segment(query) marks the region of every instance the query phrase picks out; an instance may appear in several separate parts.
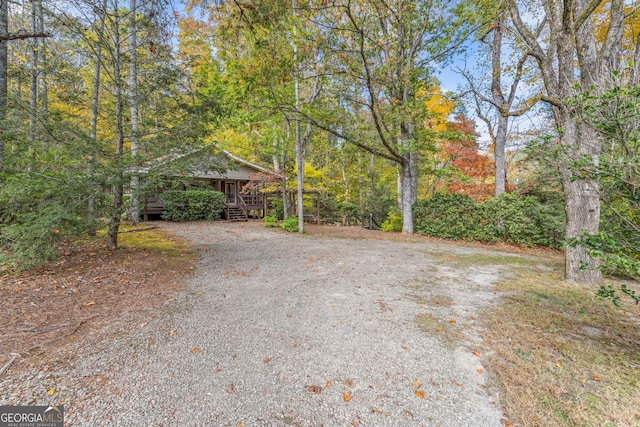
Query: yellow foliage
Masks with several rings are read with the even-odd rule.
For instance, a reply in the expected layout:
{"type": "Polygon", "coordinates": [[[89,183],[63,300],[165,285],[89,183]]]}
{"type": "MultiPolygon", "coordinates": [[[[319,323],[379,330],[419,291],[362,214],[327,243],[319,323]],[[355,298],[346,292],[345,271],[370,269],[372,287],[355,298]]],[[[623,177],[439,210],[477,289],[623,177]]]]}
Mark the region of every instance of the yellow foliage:
{"type": "Polygon", "coordinates": [[[427,117],[425,124],[428,128],[434,131],[443,131],[447,129],[448,118],[454,112],[455,103],[449,100],[442,95],[441,90],[439,86],[433,86],[429,92],[423,91],[420,95],[426,95],[425,105],[427,112],[427,117]]]}
{"type": "Polygon", "coordinates": [[[305,176],[306,179],[313,180],[320,180],[324,177],[324,173],[321,171],[317,169],[311,164],[309,162],[305,162],[304,172],[305,176]]]}
{"type": "MultiPolygon", "coordinates": [[[[633,13],[632,5],[626,5],[624,9],[625,14],[629,16],[625,21],[623,37],[623,49],[632,56],[640,29],[640,13],[633,13]]],[[[610,11],[611,5],[611,0],[607,0],[602,2],[596,9],[593,14],[593,19],[595,26],[595,37],[598,42],[603,42],[607,34],[611,21],[610,11]]]]}

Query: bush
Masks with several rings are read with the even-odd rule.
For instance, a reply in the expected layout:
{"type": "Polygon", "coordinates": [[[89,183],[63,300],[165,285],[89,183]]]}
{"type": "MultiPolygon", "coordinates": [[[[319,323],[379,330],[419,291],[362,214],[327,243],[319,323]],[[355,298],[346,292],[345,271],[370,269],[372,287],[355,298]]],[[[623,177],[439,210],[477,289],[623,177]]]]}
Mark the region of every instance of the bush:
{"type": "Polygon", "coordinates": [[[341,215],[353,215],[355,216],[359,214],[359,206],[354,203],[346,201],[342,202],[337,203],[337,208],[341,215]]]}
{"type": "Polygon", "coordinates": [[[449,239],[468,240],[473,240],[478,230],[474,230],[475,219],[478,213],[478,209],[476,204],[468,195],[456,194],[438,193],[429,199],[419,201],[414,204],[414,217],[415,231],[420,234],[449,239]]]}
{"type": "Polygon", "coordinates": [[[564,214],[561,203],[546,204],[531,196],[525,196],[515,193],[504,193],[499,196],[488,200],[483,203],[476,203],[469,196],[460,194],[437,194],[430,199],[418,201],[414,206],[415,231],[420,234],[449,239],[491,242],[501,241],[524,246],[533,246],[538,245],[559,248],[564,244],[561,238],[564,233],[564,214]]]}
{"type": "Polygon", "coordinates": [[[31,174],[19,174],[0,178],[0,264],[5,268],[27,269],[46,261],[51,261],[57,259],[60,242],[65,238],[79,235],[84,226],[86,193],[87,187],[82,180],[82,175],[65,174],[59,171],[53,171],[49,175],[31,174]]]}
{"type": "Polygon", "coordinates": [[[223,193],[211,190],[189,190],[185,191],[177,190],[171,190],[163,192],[160,197],[164,205],[164,211],[161,218],[168,220],[177,221],[210,220],[218,219],[225,205],[225,197],[223,193]]]}
{"type": "Polygon", "coordinates": [[[492,224],[485,228],[493,229],[489,232],[501,241],[526,246],[532,246],[537,245],[553,247],[562,247],[561,237],[564,233],[564,215],[553,207],[541,204],[539,200],[530,196],[524,196],[514,193],[504,193],[499,196],[486,201],[480,206],[484,217],[491,220],[492,224]]]}
{"type": "Polygon", "coordinates": [[[298,226],[298,218],[295,216],[291,216],[284,219],[281,225],[281,227],[285,230],[289,232],[297,232],[299,231],[298,226]]]}
{"type": "Polygon", "coordinates": [[[263,223],[265,227],[270,228],[275,227],[278,223],[278,218],[275,216],[265,216],[263,219],[263,223]]]}
{"type": "Polygon", "coordinates": [[[398,232],[402,231],[403,221],[403,215],[396,211],[389,212],[385,221],[380,225],[380,230],[386,232],[398,232]]]}
{"type": "Polygon", "coordinates": [[[271,203],[271,207],[273,214],[277,219],[284,218],[284,205],[282,200],[273,200],[271,203]]]}

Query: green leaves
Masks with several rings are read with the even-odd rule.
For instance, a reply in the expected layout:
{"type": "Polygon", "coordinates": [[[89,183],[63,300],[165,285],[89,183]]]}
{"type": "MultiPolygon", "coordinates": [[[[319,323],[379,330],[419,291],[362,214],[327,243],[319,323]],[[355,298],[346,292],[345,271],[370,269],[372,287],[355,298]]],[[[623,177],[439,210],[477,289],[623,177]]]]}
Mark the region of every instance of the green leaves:
{"type": "MultiPolygon", "coordinates": [[[[596,88],[591,88],[572,101],[578,116],[595,128],[603,140],[602,151],[597,164],[581,158],[572,163],[572,173],[577,176],[585,175],[598,181],[602,201],[600,233],[593,235],[586,234],[570,242],[572,246],[579,245],[585,247],[590,255],[599,259],[605,272],[616,274],[638,280],[640,279],[640,86],[619,85],[605,91],[600,91],[596,88]]],[[[613,287],[600,290],[599,295],[611,299],[617,305],[619,297],[613,287]]],[[[620,288],[621,292],[638,301],[635,295],[620,288]]]]}
{"type": "Polygon", "coordinates": [[[414,206],[416,233],[450,239],[487,241],[492,242],[500,241],[527,246],[539,245],[553,247],[562,247],[562,236],[564,232],[564,216],[561,206],[545,205],[534,197],[521,195],[514,193],[505,193],[481,203],[474,202],[469,196],[461,194],[444,194],[438,193],[430,199],[418,201],[414,206]]]}
{"type": "Polygon", "coordinates": [[[164,212],[161,218],[174,221],[213,220],[219,218],[222,211],[225,205],[225,197],[223,193],[211,190],[189,190],[185,191],[177,190],[171,190],[163,192],[160,197],[164,204],[164,212]]]}

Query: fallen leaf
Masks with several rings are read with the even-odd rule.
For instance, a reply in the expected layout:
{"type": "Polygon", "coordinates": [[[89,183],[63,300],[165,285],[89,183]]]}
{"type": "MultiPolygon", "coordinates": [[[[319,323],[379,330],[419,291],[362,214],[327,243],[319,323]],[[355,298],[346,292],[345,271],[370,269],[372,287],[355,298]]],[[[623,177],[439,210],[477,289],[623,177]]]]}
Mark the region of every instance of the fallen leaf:
{"type": "Polygon", "coordinates": [[[89,302],[83,303],[84,308],[85,307],[89,307],[95,305],[95,301],[91,301],[89,302]]]}
{"type": "Polygon", "coordinates": [[[451,319],[449,322],[452,324],[455,324],[456,322],[456,320],[455,319],[451,319]]]}
{"type": "Polygon", "coordinates": [[[322,389],[322,387],[315,385],[311,385],[313,386],[310,386],[309,390],[314,393],[317,394],[321,393],[322,389]]]}
{"type": "Polygon", "coordinates": [[[271,358],[269,357],[265,357],[263,360],[264,363],[267,363],[271,361],[271,358]]]}
{"type": "Polygon", "coordinates": [[[201,291],[197,291],[198,296],[199,295],[202,295],[204,293],[201,291]]]}
{"type": "Polygon", "coordinates": [[[422,383],[419,379],[415,381],[414,380],[413,387],[417,389],[421,387],[422,383]]]}
{"type": "Polygon", "coordinates": [[[477,369],[477,373],[479,374],[483,374],[483,370],[481,369],[477,369]]]}
{"type": "Polygon", "coordinates": [[[415,391],[415,394],[418,398],[423,399],[427,396],[426,395],[424,392],[420,391],[415,391]]]}
{"type": "Polygon", "coordinates": [[[199,352],[199,348],[194,347],[194,348],[191,349],[192,354],[193,353],[197,353],[199,352]]]}
{"type": "Polygon", "coordinates": [[[400,347],[404,350],[407,350],[408,347],[404,345],[400,347]]]}
{"type": "Polygon", "coordinates": [[[478,357],[482,354],[478,351],[474,351],[476,352],[473,352],[473,355],[478,357]]]}
{"type": "Polygon", "coordinates": [[[332,382],[331,381],[327,381],[326,385],[325,386],[326,388],[330,388],[332,386],[332,382]]]}
{"type": "Polygon", "coordinates": [[[231,393],[233,392],[235,388],[233,384],[230,384],[226,389],[227,393],[231,393]]]}
{"type": "Polygon", "coordinates": [[[122,283],[126,282],[126,279],[125,278],[121,278],[120,281],[122,283]]]}
{"type": "Polygon", "coordinates": [[[593,377],[592,380],[598,382],[602,380],[598,377],[593,377]]]}
{"type": "Polygon", "coordinates": [[[51,389],[48,391],[48,395],[53,395],[56,391],[55,389],[51,389]]]}
{"type": "Polygon", "coordinates": [[[350,400],[351,400],[351,394],[349,392],[345,392],[343,395],[343,400],[346,402],[350,400]]]}
{"type": "Polygon", "coordinates": [[[514,423],[504,418],[500,420],[501,424],[505,426],[506,427],[513,427],[514,425],[514,423]]]}
{"type": "Polygon", "coordinates": [[[359,424],[358,423],[356,420],[352,420],[350,424],[355,427],[359,424]]]}
{"type": "Polygon", "coordinates": [[[177,332],[175,331],[177,330],[172,329],[172,331],[171,329],[169,333],[170,335],[171,336],[175,336],[177,332]]]}

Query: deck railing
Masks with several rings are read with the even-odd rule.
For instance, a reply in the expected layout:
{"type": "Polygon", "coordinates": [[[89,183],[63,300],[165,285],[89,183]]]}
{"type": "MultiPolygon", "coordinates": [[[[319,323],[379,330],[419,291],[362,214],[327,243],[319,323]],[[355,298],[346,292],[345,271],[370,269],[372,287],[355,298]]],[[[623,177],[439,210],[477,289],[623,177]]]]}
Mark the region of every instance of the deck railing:
{"type": "Polygon", "coordinates": [[[264,200],[263,195],[257,194],[243,194],[239,196],[241,197],[240,198],[245,205],[248,206],[263,206],[264,200]]]}

